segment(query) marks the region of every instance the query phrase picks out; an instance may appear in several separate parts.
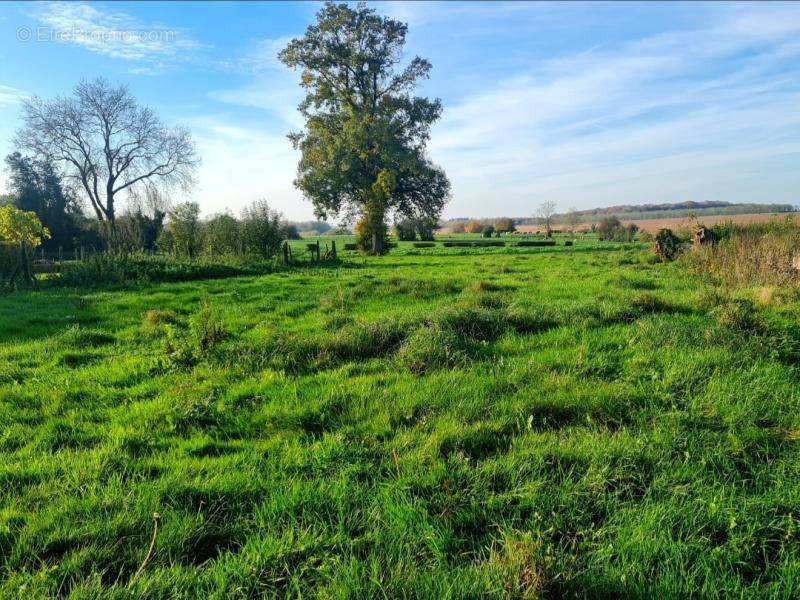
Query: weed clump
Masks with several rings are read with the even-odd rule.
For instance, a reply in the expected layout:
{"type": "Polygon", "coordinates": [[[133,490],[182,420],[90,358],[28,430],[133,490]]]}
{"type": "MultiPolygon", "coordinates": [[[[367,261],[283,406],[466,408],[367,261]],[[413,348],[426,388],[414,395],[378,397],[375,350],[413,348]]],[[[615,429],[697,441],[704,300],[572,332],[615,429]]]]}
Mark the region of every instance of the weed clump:
{"type": "Polygon", "coordinates": [[[444,368],[460,366],[467,362],[468,356],[463,347],[463,340],[459,339],[454,333],[438,325],[418,328],[405,342],[397,353],[397,360],[405,368],[412,373],[419,376],[444,368]]]}
{"type": "Polygon", "coordinates": [[[149,328],[154,328],[160,325],[169,324],[174,324],[177,320],[177,316],[175,312],[170,310],[154,309],[150,309],[145,312],[143,316],[142,323],[143,326],[149,328]]]}
{"type": "Polygon", "coordinates": [[[192,366],[209,355],[223,340],[226,335],[225,329],[217,314],[213,310],[209,302],[203,300],[196,314],[192,317],[188,332],[183,332],[171,326],[167,326],[167,337],[165,343],[165,352],[170,363],[174,366],[185,367],[192,366]]]}
{"type": "Polygon", "coordinates": [[[744,299],[740,299],[724,303],[711,311],[713,315],[721,328],[733,331],[744,332],[753,331],[759,329],[760,325],[760,321],[757,316],[753,303],[749,300],[744,299]]]}

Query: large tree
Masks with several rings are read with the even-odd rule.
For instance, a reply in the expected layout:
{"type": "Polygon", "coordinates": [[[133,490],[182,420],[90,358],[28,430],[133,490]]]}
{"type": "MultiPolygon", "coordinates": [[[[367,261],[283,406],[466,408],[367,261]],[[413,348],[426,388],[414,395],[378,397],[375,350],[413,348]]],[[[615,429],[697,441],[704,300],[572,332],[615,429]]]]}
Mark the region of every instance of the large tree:
{"type": "Polygon", "coordinates": [[[318,12],[316,24],[310,25],[303,37],[292,40],[278,57],[290,68],[302,69],[301,82],[307,94],[298,107],[306,123],[304,131],[289,136],[295,147],[302,152],[295,184],[314,205],[316,217],[323,219],[341,214],[362,217],[361,229],[372,232],[372,252],[381,253],[388,212],[410,217],[438,217],[449,195],[450,184],[443,171],[432,163],[425,154],[431,126],[442,114],[442,102],[412,95],[419,81],[428,77],[432,64],[416,56],[402,69],[400,64],[407,31],[406,24],[379,15],[362,3],[353,8],[345,4],[328,3],[318,12]]]}
{"type": "Polygon", "coordinates": [[[23,104],[23,128],[17,132],[16,146],[62,165],[65,175],[75,180],[84,191],[99,221],[108,223],[113,234],[116,215],[116,201],[122,192],[133,193],[146,186],[170,187],[177,185],[188,189],[193,183],[193,176],[199,160],[189,131],[181,127],[167,128],[150,108],[139,104],[125,86],[113,87],[106,79],[80,82],[71,97],[61,97],[48,101],[34,97],[23,104]]]}
{"type": "Polygon", "coordinates": [[[50,232],[51,236],[44,244],[47,249],[72,248],[73,238],[79,234],[76,221],[80,216],[80,207],[69,189],[63,185],[62,178],[51,161],[45,158],[35,159],[24,156],[18,152],[14,152],[5,158],[9,176],[9,186],[12,193],[12,203],[22,210],[34,212],[42,223],[50,232]]]}

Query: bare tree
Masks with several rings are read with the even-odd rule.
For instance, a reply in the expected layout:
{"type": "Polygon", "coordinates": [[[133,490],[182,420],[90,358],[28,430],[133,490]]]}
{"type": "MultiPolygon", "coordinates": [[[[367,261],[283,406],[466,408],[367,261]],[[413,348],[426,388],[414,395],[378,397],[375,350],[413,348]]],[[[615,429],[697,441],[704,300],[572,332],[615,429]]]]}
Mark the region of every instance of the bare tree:
{"type": "Polygon", "coordinates": [[[546,227],[546,237],[551,237],[551,226],[552,218],[555,212],[556,204],[554,201],[545,201],[538,207],[536,215],[546,227]]]}
{"type": "Polygon", "coordinates": [[[138,188],[171,187],[191,188],[199,161],[191,135],[187,129],[181,127],[167,128],[149,107],[139,105],[126,86],[114,87],[105,79],[99,78],[91,82],[83,81],[76,86],[72,97],[60,97],[48,102],[36,97],[23,104],[23,128],[18,131],[15,142],[19,147],[60,163],[66,176],[75,180],[85,192],[99,221],[108,223],[113,233],[115,225],[117,195],[123,192],[134,194],[138,188]]]}
{"type": "Polygon", "coordinates": [[[580,221],[577,213],[577,209],[571,207],[566,214],[565,221],[569,229],[571,235],[574,237],[576,225],[580,221]]]}

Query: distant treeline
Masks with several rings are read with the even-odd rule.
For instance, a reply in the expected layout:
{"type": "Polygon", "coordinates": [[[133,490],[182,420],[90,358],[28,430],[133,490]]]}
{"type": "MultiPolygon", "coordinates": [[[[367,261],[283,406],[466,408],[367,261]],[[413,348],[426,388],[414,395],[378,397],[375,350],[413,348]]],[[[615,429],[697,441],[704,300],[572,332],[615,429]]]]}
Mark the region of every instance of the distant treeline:
{"type": "MultiPolygon", "coordinates": [[[[613,216],[623,220],[646,219],[660,219],[684,217],[691,213],[697,216],[750,214],[777,213],[795,212],[796,207],[790,204],[777,204],[733,203],[721,201],[705,201],[701,202],[687,201],[686,202],[634,205],[621,205],[553,214],[551,221],[555,223],[564,223],[569,221],[570,214],[576,223],[583,223],[597,221],[609,216],[613,216]]],[[[514,217],[513,222],[518,225],[539,224],[542,219],[533,216],[529,217],[514,217]]],[[[467,222],[469,218],[453,218],[448,221],[445,226],[459,222],[467,222]]]]}

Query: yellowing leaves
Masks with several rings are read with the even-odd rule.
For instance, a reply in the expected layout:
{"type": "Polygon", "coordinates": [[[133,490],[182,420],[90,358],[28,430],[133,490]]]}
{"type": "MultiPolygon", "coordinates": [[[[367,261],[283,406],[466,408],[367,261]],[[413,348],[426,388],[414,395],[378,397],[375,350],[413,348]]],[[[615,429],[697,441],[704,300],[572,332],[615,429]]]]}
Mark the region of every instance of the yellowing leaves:
{"type": "Polygon", "coordinates": [[[35,212],[23,211],[12,205],[0,207],[0,240],[14,244],[24,244],[32,247],[36,247],[41,244],[42,239],[50,239],[50,233],[47,228],[43,227],[35,212]]]}

